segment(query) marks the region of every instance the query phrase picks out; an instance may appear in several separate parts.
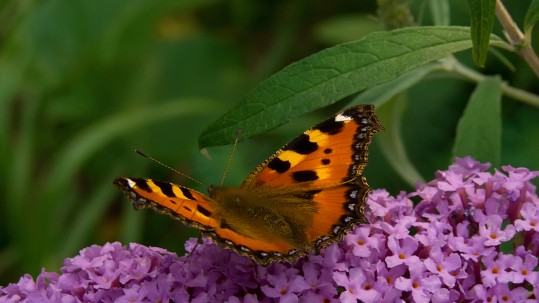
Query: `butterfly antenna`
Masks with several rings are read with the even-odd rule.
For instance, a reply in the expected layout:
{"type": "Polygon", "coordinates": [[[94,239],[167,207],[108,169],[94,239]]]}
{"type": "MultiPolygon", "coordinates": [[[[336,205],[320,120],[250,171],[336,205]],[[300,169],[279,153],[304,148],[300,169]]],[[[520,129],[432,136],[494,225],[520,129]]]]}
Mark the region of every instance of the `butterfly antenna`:
{"type": "Polygon", "coordinates": [[[137,149],[135,149],[135,152],[141,156],[158,164],[192,181],[203,186],[207,187],[207,185],[185,174],[170,166],[165,164],[158,160],[152,157],[147,155],[141,151],[137,149]]]}
{"type": "Polygon", "coordinates": [[[225,178],[228,171],[234,154],[240,137],[241,135],[241,128],[239,128],[237,132],[237,133],[233,147],[232,151],[229,158],[223,174],[222,179],[220,185],[222,187],[224,183],[225,178]]]}

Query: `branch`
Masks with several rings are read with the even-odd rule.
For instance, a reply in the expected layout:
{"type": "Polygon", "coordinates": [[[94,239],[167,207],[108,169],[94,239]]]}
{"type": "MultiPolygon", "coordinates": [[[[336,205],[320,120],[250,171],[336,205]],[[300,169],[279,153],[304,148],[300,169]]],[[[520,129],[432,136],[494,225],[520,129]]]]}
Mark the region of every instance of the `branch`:
{"type": "Polygon", "coordinates": [[[517,53],[526,61],[538,78],[539,76],[539,59],[537,55],[531,47],[530,43],[526,39],[525,35],[521,32],[517,25],[512,18],[501,1],[501,0],[496,1],[496,15],[505,32],[510,44],[514,46],[517,53]]]}

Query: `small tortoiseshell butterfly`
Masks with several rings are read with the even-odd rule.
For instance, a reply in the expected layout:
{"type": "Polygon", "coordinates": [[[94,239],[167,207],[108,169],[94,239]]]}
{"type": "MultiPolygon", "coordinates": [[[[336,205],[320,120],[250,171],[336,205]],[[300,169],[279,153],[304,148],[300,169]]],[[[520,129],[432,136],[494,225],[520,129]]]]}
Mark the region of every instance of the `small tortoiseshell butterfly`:
{"type": "Polygon", "coordinates": [[[370,189],[363,174],[368,158],[368,147],[374,133],[383,129],[375,114],[373,105],[360,105],[349,108],[309,129],[286,145],[254,170],[238,188],[209,187],[209,197],[194,190],[171,183],[140,178],[117,178],[114,182],[131,200],[135,209],[150,208],[179,220],[185,224],[200,229],[203,234],[212,238],[220,245],[249,257],[264,265],[274,261],[291,261],[311,253],[319,253],[321,249],[340,239],[356,224],[366,222],[363,212],[366,197],[370,189]]]}

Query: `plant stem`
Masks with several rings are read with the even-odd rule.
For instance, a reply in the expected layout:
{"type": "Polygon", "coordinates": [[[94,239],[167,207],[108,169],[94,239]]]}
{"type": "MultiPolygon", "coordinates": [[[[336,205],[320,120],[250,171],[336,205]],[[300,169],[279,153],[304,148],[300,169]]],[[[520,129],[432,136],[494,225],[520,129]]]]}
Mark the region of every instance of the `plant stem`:
{"type": "Polygon", "coordinates": [[[506,9],[501,0],[497,0],[496,3],[496,15],[500,23],[503,27],[505,31],[510,43],[515,47],[517,53],[526,61],[538,78],[539,76],[539,59],[537,55],[534,51],[529,42],[527,41],[525,36],[520,30],[506,9]]]}
{"type": "MultiPolygon", "coordinates": [[[[485,79],[486,76],[460,63],[459,61],[452,57],[449,57],[444,60],[443,68],[449,72],[460,76],[473,82],[478,83],[485,79]]],[[[539,108],[539,96],[536,95],[524,90],[510,86],[505,82],[503,82],[501,87],[503,94],[507,96],[525,103],[535,107],[539,108]]]]}

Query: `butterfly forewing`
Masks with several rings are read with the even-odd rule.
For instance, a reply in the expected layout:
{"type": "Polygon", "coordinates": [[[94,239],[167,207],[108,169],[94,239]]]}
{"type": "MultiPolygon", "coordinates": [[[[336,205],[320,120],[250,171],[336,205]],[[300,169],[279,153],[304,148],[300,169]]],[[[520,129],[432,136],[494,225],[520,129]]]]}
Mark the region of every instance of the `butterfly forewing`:
{"type": "Polygon", "coordinates": [[[374,113],[374,105],[362,105],[350,108],[318,124],[293,140],[276,153],[250,174],[242,186],[248,188],[262,184],[285,187],[295,183],[311,181],[312,186],[334,185],[346,180],[355,178],[361,174],[367,162],[368,154],[368,146],[374,133],[383,129],[374,113]]]}
{"type": "Polygon", "coordinates": [[[185,224],[203,230],[212,230],[217,227],[218,222],[211,216],[214,208],[212,205],[213,201],[203,194],[194,190],[185,187],[181,187],[172,183],[140,178],[125,178],[121,177],[114,180],[114,184],[120,188],[130,199],[135,209],[151,208],[157,211],[171,216],[181,221],[185,224]]]}

